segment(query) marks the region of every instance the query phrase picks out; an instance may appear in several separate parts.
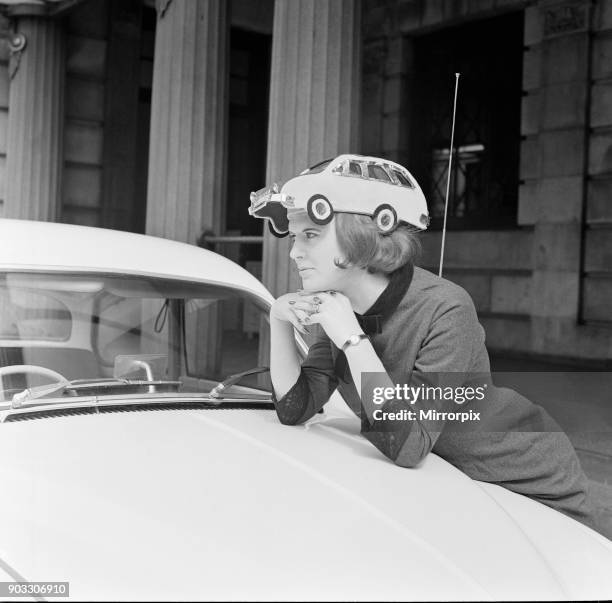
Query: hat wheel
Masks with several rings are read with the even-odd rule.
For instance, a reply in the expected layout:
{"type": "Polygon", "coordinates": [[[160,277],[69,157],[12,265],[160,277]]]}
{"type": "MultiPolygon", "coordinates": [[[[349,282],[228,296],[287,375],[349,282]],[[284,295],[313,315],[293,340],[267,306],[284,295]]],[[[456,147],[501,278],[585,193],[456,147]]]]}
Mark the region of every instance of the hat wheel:
{"type": "Polygon", "coordinates": [[[327,198],[321,195],[315,195],[309,199],[307,203],[307,212],[311,221],[319,225],[324,225],[329,223],[333,217],[333,209],[327,198]]]}
{"type": "Polygon", "coordinates": [[[381,233],[385,234],[390,233],[397,227],[398,223],[397,215],[393,207],[387,204],[379,205],[373,216],[373,219],[381,233]]]}

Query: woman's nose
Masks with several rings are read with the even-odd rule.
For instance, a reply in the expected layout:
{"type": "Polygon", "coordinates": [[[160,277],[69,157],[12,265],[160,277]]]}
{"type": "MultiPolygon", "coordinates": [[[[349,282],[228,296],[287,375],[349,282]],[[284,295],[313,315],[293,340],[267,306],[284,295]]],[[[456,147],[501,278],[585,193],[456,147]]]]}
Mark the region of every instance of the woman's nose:
{"type": "Polygon", "coordinates": [[[303,252],[297,241],[297,240],[294,239],[290,251],[290,258],[294,260],[303,257],[303,252]]]}

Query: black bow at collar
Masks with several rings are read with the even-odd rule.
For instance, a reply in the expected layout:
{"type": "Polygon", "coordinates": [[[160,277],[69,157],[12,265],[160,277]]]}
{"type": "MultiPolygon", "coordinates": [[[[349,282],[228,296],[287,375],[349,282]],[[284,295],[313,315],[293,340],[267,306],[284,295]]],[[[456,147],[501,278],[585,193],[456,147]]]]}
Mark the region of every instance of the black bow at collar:
{"type": "Polygon", "coordinates": [[[362,315],[356,314],[357,320],[361,328],[366,335],[373,335],[378,334],[382,332],[382,314],[362,315]]]}
{"type": "MultiPolygon", "coordinates": [[[[384,322],[394,313],[407,291],[412,281],[414,270],[413,264],[409,263],[392,273],[388,285],[369,309],[362,315],[354,313],[365,335],[372,336],[382,333],[384,322]]],[[[336,375],[346,382],[350,382],[350,374],[345,354],[339,349],[336,361],[336,375]]]]}
{"type": "Polygon", "coordinates": [[[389,282],[387,286],[374,303],[363,315],[355,314],[360,325],[366,334],[371,335],[381,333],[383,324],[395,311],[408,289],[412,280],[414,269],[412,264],[406,264],[391,274],[389,282]]]}

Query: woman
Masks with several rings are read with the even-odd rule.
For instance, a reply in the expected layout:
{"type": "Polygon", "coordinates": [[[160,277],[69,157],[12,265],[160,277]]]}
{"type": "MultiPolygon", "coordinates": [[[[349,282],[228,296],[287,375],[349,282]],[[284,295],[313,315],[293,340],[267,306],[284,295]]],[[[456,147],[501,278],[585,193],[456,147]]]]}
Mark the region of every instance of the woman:
{"type": "MultiPolygon", "coordinates": [[[[484,330],[479,323],[472,300],[462,288],[414,265],[419,252],[418,231],[423,229],[422,219],[414,219],[399,206],[393,207],[399,218],[391,229],[364,212],[351,181],[350,199],[342,199],[342,168],[335,167],[336,198],[327,200],[333,212],[312,213],[317,181],[302,175],[268,196],[283,199],[283,191],[289,191],[282,204],[290,206],[286,214],[292,245],[290,254],[302,278],[303,290],[278,297],[271,310],[271,373],[277,413],[281,423],[293,425],[305,422],[321,409],[337,387],[362,422],[362,434],[396,465],[415,468],[431,450],[475,479],[495,483],[535,499],[592,526],[592,514],[587,497],[587,481],[569,439],[543,409],[512,390],[492,387],[484,330]],[[456,392],[478,382],[488,390],[485,399],[461,399],[460,410],[470,416],[482,415],[481,420],[457,423],[450,420],[458,406],[457,399],[408,400],[404,386],[450,386],[456,392]],[[321,326],[323,334],[310,348],[307,358],[301,363],[292,332],[314,324],[321,326]],[[382,405],[371,393],[390,392],[382,405]],[[433,415],[425,411],[428,407],[440,412],[433,415]]],[[[352,159],[361,166],[364,197],[368,195],[366,166],[375,162],[389,171],[403,167],[379,159],[350,156],[333,161],[339,166],[352,159]]],[[[264,217],[275,220],[274,211],[264,217]]]]}

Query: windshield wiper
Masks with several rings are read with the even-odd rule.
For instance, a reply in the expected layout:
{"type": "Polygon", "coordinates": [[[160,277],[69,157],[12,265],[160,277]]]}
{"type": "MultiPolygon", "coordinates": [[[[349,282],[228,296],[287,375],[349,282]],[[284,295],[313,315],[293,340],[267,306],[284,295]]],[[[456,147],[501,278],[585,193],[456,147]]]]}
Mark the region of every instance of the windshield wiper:
{"type": "Polygon", "coordinates": [[[258,402],[269,399],[269,393],[228,394],[222,395],[224,391],[237,383],[244,377],[269,371],[269,367],[259,367],[232,375],[216,385],[210,392],[197,394],[160,391],[160,388],[178,388],[183,384],[179,381],[165,381],[131,380],[120,378],[79,379],[30,388],[14,395],[9,409],[0,411],[0,422],[5,421],[6,417],[14,412],[30,412],[38,407],[99,406],[133,405],[142,404],[140,393],[145,395],[153,393],[158,395],[147,397],[151,404],[168,404],[170,394],[174,403],[184,403],[188,400],[196,400],[201,403],[215,406],[224,403],[231,404],[233,399],[237,404],[246,399],[258,402]],[[115,390],[139,388],[146,388],[147,392],[136,392],[137,399],[133,397],[135,393],[115,390]],[[61,397],[55,396],[61,391],[61,397]]]}
{"type": "Polygon", "coordinates": [[[211,398],[222,400],[222,392],[226,389],[238,383],[243,378],[251,375],[269,372],[269,367],[259,367],[231,375],[215,386],[209,394],[211,398]]]}
{"type": "Polygon", "coordinates": [[[19,408],[25,402],[54,394],[66,388],[71,383],[68,381],[61,381],[61,382],[48,385],[39,386],[26,389],[13,395],[11,404],[11,408],[19,408]]]}
{"type": "Polygon", "coordinates": [[[30,388],[26,389],[21,392],[14,394],[11,405],[12,408],[19,408],[25,403],[34,400],[51,396],[60,392],[69,392],[75,395],[82,390],[90,390],[86,393],[92,394],[91,390],[108,390],[119,387],[133,388],[140,387],[147,387],[149,393],[156,393],[158,386],[166,386],[180,387],[181,381],[159,380],[131,380],[120,378],[98,378],[96,379],[79,379],[30,388]]]}

